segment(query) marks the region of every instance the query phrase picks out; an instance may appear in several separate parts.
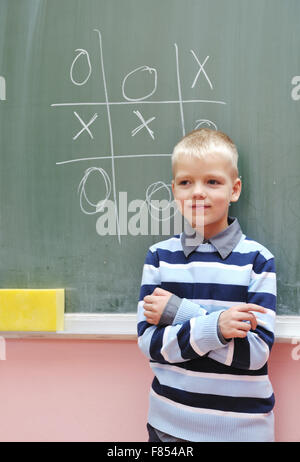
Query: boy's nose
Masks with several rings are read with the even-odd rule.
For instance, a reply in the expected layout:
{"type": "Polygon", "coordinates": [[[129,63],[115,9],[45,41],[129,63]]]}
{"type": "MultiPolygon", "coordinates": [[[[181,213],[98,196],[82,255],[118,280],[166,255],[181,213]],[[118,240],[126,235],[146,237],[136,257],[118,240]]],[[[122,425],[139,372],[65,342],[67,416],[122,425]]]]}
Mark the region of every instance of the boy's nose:
{"type": "Polygon", "coordinates": [[[196,199],[203,199],[207,197],[207,195],[202,185],[196,184],[193,191],[193,198],[196,199]]]}

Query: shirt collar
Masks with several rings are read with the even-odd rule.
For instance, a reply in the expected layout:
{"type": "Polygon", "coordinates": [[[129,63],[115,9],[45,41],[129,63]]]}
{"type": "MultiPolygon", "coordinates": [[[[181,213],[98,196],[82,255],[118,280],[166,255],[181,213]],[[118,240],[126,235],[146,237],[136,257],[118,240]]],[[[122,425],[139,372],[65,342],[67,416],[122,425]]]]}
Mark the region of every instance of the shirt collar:
{"type": "Polygon", "coordinates": [[[185,229],[181,235],[181,242],[185,256],[187,257],[201,245],[207,243],[211,243],[217,250],[222,258],[225,259],[233,250],[242,237],[242,231],[239,224],[237,218],[233,217],[228,217],[228,227],[219,233],[212,237],[207,241],[203,239],[203,236],[195,231],[187,221],[185,221],[185,229]]]}

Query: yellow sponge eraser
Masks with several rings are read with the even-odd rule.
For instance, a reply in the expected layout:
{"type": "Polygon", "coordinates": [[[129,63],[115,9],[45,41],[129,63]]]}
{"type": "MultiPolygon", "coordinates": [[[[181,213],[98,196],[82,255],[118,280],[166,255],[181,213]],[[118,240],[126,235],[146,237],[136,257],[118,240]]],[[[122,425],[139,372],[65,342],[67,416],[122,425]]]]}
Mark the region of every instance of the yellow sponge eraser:
{"type": "Polygon", "coordinates": [[[0,289],[0,331],[59,331],[64,329],[64,319],[65,289],[0,289]]]}

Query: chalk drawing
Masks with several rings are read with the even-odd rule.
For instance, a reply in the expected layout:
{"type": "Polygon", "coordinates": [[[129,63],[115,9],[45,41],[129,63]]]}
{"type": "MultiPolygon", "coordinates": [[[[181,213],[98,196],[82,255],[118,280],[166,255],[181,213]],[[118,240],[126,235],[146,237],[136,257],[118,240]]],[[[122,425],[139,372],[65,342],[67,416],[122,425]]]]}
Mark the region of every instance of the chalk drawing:
{"type": "Polygon", "coordinates": [[[157,72],[155,68],[153,68],[146,66],[141,66],[128,73],[123,80],[122,85],[122,94],[124,98],[128,101],[135,101],[133,102],[142,101],[146,99],[147,99],[155,93],[157,88],[157,72]],[[154,79],[153,88],[151,92],[141,97],[137,98],[132,98],[128,96],[125,92],[125,85],[127,81],[128,78],[137,73],[138,72],[148,72],[151,76],[153,73],[154,79]]]}
{"type": "MultiPolygon", "coordinates": [[[[121,162],[131,162],[138,158],[151,158],[156,162],[165,157],[170,157],[172,153],[142,153],[134,155],[129,153],[115,153],[113,127],[111,115],[111,107],[131,105],[136,106],[133,112],[141,123],[127,135],[134,137],[139,133],[146,133],[155,141],[156,137],[150,124],[156,119],[155,115],[146,120],[142,113],[142,105],[152,105],[154,111],[155,107],[161,105],[172,105],[179,110],[180,122],[180,127],[183,137],[186,133],[184,109],[186,105],[210,104],[226,105],[225,101],[214,99],[205,99],[195,98],[187,99],[183,97],[179,52],[179,46],[174,42],[175,56],[175,67],[177,87],[177,95],[172,99],[153,99],[159,87],[159,69],[146,65],[140,66],[124,73],[125,77],[120,79],[120,88],[123,100],[113,101],[109,98],[104,59],[102,36],[100,30],[94,29],[97,38],[99,53],[99,61],[97,65],[92,64],[88,50],[81,48],[76,49],[76,55],[71,64],[70,71],[70,79],[73,84],[79,86],[86,86],[95,68],[100,68],[99,82],[103,85],[104,93],[104,101],[71,101],[51,103],[52,108],[68,107],[77,109],[73,113],[77,118],[82,126],[81,130],[73,137],[74,142],[84,133],[88,133],[90,140],[94,139],[91,126],[98,117],[98,113],[94,113],[88,123],[84,122],[78,113],[79,107],[102,107],[106,109],[109,137],[109,153],[102,154],[92,157],[87,155],[79,158],[60,160],[55,163],[59,166],[88,161],[96,161],[95,165],[85,171],[78,188],[80,208],[84,214],[90,215],[100,213],[111,196],[115,209],[116,228],[119,243],[121,243],[120,232],[115,165],[116,161],[121,162]],[[105,197],[94,204],[88,197],[86,190],[86,183],[92,173],[99,174],[105,186],[105,197]],[[137,79],[145,79],[145,87],[150,84],[150,90],[141,95],[130,94],[135,86],[131,84],[137,79]],[[75,67],[86,60],[86,72],[82,80],[75,78],[75,67]],[[96,164],[104,161],[111,161],[111,172],[110,177],[105,170],[96,164]]],[[[158,217],[158,209],[164,211],[164,202],[159,203],[157,209],[152,200],[155,193],[166,191],[168,196],[165,203],[165,207],[171,207],[171,186],[161,181],[157,181],[147,187],[144,204],[148,209],[150,215],[158,217]]],[[[202,75],[213,91],[213,85],[205,67],[210,57],[208,56],[201,62],[194,50],[189,50],[197,64],[198,70],[190,88],[194,89],[202,75]]],[[[204,125],[217,129],[216,123],[204,118],[196,120],[196,129],[204,125]]]]}
{"type": "Polygon", "coordinates": [[[193,50],[190,50],[193,56],[197,62],[199,66],[199,70],[192,84],[191,88],[194,88],[199,77],[202,71],[211,89],[213,90],[213,86],[204,68],[204,66],[209,58],[209,56],[207,56],[202,64],[201,64],[193,50]]]}
{"type": "Polygon", "coordinates": [[[135,136],[138,132],[144,128],[146,128],[150,135],[152,139],[155,139],[154,134],[154,132],[149,128],[148,124],[155,120],[155,117],[153,117],[145,121],[143,117],[139,111],[133,111],[141,121],[143,123],[141,124],[131,132],[132,136],[135,136]]]}
{"type": "Polygon", "coordinates": [[[104,169],[95,167],[91,167],[85,171],[84,177],[82,179],[78,187],[78,191],[80,198],[80,207],[83,213],[90,215],[98,213],[103,210],[105,204],[109,198],[111,193],[111,182],[109,177],[107,173],[104,169]],[[106,192],[105,193],[105,198],[100,200],[96,203],[91,202],[87,196],[86,189],[85,190],[87,180],[91,173],[98,173],[103,178],[105,185],[106,192]],[[87,210],[83,204],[83,200],[94,210],[87,210]]]}
{"type": "Polygon", "coordinates": [[[201,126],[206,125],[210,128],[212,128],[216,130],[218,130],[217,125],[213,122],[209,120],[205,119],[198,119],[200,120],[196,120],[197,125],[196,123],[195,129],[199,129],[201,126]]]}
{"type": "Polygon", "coordinates": [[[73,138],[73,140],[76,140],[80,135],[82,133],[85,131],[87,131],[91,138],[92,140],[93,138],[93,137],[92,133],[88,127],[95,121],[98,116],[98,115],[96,112],[87,124],[85,123],[77,113],[78,112],[74,111],[74,115],[76,116],[83,126],[83,127],[73,138]]]}
{"type": "Polygon", "coordinates": [[[73,84],[80,86],[84,85],[89,80],[92,70],[89,54],[86,50],[82,49],[77,49],[74,51],[79,51],[79,52],[73,61],[70,70],[70,78],[73,84]],[[88,68],[88,72],[86,78],[80,82],[76,81],[73,76],[73,71],[75,64],[77,61],[81,56],[85,56],[87,60],[88,68]]]}

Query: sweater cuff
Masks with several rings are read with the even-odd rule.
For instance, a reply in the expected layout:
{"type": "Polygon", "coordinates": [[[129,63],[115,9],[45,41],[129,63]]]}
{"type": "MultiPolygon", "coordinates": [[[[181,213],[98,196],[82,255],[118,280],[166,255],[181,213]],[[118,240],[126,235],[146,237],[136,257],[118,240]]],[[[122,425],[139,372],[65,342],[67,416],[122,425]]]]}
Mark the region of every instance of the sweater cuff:
{"type": "Polygon", "coordinates": [[[223,311],[226,311],[224,310],[222,311],[221,311],[219,316],[218,319],[217,328],[217,332],[219,339],[223,345],[225,345],[231,341],[233,339],[229,338],[231,339],[225,339],[222,334],[221,331],[220,327],[219,326],[219,318],[223,311]]]}
{"type": "Polygon", "coordinates": [[[162,314],[160,320],[157,326],[161,326],[172,325],[176,316],[178,310],[180,306],[182,299],[177,296],[173,294],[168,301],[162,314]]]}
{"type": "Polygon", "coordinates": [[[181,302],[174,320],[173,325],[180,324],[182,324],[187,321],[194,317],[206,315],[207,311],[198,304],[190,301],[185,298],[184,297],[181,301],[181,302]]]}
{"type": "Polygon", "coordinates": [[[213,350],[225,347],[226,345],[221,342],[218,335],[217,331],[218,319],[221,311],[215,311],[206,316],[193,318],[191,320],[190,343],[195,352],[202,356],[213,350]]]}

